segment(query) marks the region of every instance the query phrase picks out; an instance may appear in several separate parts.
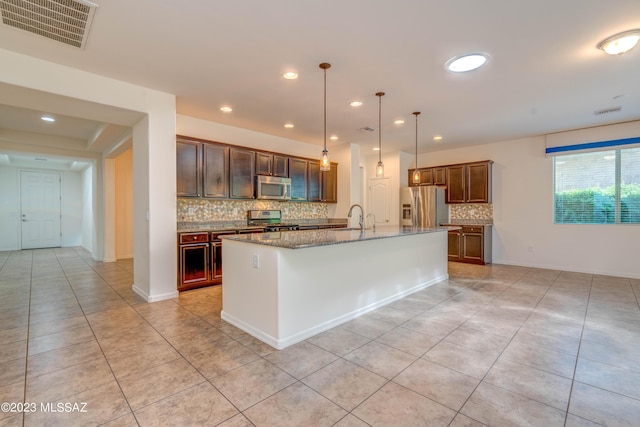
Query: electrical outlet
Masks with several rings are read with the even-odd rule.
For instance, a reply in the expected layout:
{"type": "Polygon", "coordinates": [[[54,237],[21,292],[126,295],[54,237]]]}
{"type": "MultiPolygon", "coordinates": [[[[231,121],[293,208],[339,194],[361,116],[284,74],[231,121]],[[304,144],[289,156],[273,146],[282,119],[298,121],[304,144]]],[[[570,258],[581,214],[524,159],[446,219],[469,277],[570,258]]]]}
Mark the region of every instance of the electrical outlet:
{"type": "Polygon", "coordinates": [[[193,216],[195,213],[195,209],[193,207],[189,207],[188,210],[188,215],[193,216]]]}
{"type": "Polygon", "coordinates": [[[253,257],[253,268],[257,268],[256,269],[260,267],[259,256],[260,255],[254,254],[253,257]]]}

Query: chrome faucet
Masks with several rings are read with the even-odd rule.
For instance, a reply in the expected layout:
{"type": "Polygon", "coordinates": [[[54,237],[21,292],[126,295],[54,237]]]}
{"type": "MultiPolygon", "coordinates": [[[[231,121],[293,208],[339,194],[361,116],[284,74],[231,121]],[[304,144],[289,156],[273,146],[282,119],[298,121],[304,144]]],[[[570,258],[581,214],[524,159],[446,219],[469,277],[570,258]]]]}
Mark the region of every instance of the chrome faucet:
{"type": "Polygon", "coordinates": [[[353,204],[350,208],[348,214],[348,218],[352,218],[352,212],[354,207],[356,207],[360,208],[361,212],[359,219],[359,225],[362,233],[365,229],[364,212],[364,211],[361,205],[357,204],[353,204]]]}
{"type": "Polygon", "coordinates": [[[370,216],[373,217],[372,229],[374,233],[375,231],[376,226],[375,221],[375,215],[372,213],[368,213],[365,219],[365,226],[366,224],[366,218],[367,220],[370,216]]]}

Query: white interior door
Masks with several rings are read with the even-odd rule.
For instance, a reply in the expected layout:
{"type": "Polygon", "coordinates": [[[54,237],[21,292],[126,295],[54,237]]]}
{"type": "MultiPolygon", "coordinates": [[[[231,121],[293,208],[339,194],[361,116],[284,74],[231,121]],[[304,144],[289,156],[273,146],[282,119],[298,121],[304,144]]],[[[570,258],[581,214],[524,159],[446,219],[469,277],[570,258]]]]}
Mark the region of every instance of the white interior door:
{"type": "Polygon", "coordinates": [[[21,171],[21,245],[22,249],[61,247],[61,178],[59,173],[49,172],[21,171]]]}
{"type": "Polygon", "coordinates": [[[372,213],[375,217],[376,224],[389,224],[391,217],[391,185],[390,178],[371,178],[369,181],[369,213],[372,213]]]}

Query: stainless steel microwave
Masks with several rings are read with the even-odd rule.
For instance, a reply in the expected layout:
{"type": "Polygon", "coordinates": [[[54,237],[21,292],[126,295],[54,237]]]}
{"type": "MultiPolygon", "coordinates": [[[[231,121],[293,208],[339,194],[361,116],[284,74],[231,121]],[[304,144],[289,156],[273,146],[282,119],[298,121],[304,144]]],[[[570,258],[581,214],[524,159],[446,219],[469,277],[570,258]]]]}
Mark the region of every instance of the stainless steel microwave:
{"type": "Polygon", "coordinates": [[[291,200],[291,179],[289,178],[278,177],[258,175],[256,178],[256,199],[279,200],[291,200]]]}

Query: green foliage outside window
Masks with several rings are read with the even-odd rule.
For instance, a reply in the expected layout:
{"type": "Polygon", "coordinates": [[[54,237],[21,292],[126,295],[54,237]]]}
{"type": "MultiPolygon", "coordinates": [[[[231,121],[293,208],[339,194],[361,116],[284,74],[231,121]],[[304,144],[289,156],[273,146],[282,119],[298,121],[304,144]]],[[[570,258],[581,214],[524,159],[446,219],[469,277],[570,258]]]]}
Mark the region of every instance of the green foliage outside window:
{"type": "MultiPolygon", "coordinates": [[[[615,223],[615,186],[602,189],[598,188],[580,189],[563,191],[555,193],[555,223],[615,223]]],[[[621,223],[640,223],[640,184],[622,184],[620,188],[621,223]]]]}

